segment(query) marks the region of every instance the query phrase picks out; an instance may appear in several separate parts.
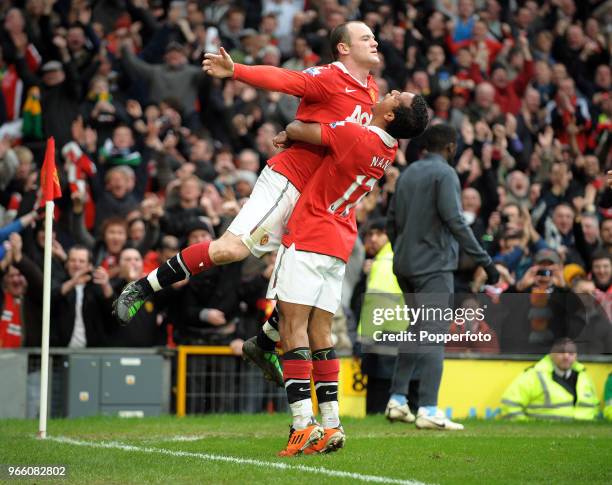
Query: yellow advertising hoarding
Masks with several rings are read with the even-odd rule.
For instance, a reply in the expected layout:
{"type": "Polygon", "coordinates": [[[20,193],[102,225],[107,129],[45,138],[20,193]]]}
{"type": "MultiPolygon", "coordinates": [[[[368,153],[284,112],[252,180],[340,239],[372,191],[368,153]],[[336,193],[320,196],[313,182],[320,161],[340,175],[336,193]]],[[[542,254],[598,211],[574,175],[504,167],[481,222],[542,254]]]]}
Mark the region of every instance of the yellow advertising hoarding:
{"type": "MultiPolygon", "coordinates": [[[[463,359],[459,360],[452,359],[445,362],[439,398],[439,406],[448,416],[460,419],[470,417],[493,418],[499,414],[500,399],[504,391],[516,376],[535,363],[530,361],[480,360],[463,359]]],[[[367,380],[361,373],[358,360],[349,358],[341,359],[340,386],[340,412],[342,416],[365,417],[365,385],[367,380]]],[[[612,370],[612,363],[584,363],[595,384],[600,400],[602,400],[604,385],[608,375],[612,370]]]]}

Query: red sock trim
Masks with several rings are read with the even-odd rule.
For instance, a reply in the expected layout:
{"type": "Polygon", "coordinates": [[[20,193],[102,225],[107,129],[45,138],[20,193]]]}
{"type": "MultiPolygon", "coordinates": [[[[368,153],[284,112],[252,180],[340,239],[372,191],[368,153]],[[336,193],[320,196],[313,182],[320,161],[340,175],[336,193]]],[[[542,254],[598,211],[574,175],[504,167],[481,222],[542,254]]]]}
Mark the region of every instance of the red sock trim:
{"type": "Polygon", "coordinates": [[[313,366],[312,361],[308,360],[283,360],[283,376],[285,380],[292,379],[310,379],[311,374],[313,366]]]}
{"type": "Polygon", "coordinates": [[[214,266],[215,266],[210,257],[209,252],[211,241],[208,241],[199,243],[189,246],[181,251],[180,255],[183,262],[192,276],[199,273],[207,270],[214,266]]]}
{"type": "Polygon", "coordinates": [[[330,360],[317,360],[313,361],[313,379],[315,383],[320,381],[329,382],[334,382],[338,381],[340,364],[339,366],[339,359],[334,359],[330,360]]]}

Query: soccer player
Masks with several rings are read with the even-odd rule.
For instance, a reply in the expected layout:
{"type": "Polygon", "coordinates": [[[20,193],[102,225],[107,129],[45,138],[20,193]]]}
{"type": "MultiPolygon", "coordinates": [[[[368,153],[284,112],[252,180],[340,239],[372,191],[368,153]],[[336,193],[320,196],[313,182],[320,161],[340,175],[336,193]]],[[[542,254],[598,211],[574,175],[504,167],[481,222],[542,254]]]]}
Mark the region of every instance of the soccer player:
{"type": "MultiPolygon", "coordinates": [[[[126,325],[153,293],[216,265],[227,264],[244,259],[251,253],[258,257],[279,247],[285,225],[302,191],[321,163],[325,152],[324,148],[297,142],[288,149],[270,159],[261,174],[248,201],[226,231],[218,240],[196,244],[188,247],[140,280],[127,285],[114,304],[116,318],[126,325]]],[[[296,119],[306,122],[330,123],[339,120],[347,120],[366,125],[372,120],[371,109],[378,96],[378,87],[368,72],[379,63],[377,43],[371,30],[362,22],[352,21],[334,28],[331,35],[331,44],[338,61],[328,65],[310,68],[300,72],[268,66],[248,66],[235,63],[222,47],[219,54],[206,53],[202,69],[212,76],[219,78],[232,78],[258,87],[301,97],[296,119]]],[[[282,377],[274,349],[269,353],[254,345],[249,349],[245,346],[244,351],[268,374],[276,377],[282,386],[282,377]]]]}
{"type": "Polygon", "coordinates": [[[340,303],[345,266],[354,246],[357,230],[354,208],[375,185],[395,159],[398,138],[409,138],[422,134],[430,120],[424,97],[393,91],[373,107],[373,120],[368,127],[344,121],[328,124],[292,122],[285,131],[289,139],[328,147],[327,155],[300,197],[289,220],[276,261],[267,296],[278,300],[280,316],[280,335],[283,352],[283,373],[287,395],[293,418],[288,444],[279,456],[331,452],[343,447],[345,436],[339,419],[337,398],[339,365],[331,339],[332,318],[340,303]],[[322,428],[314,419],[310,390],[311,371],[322,417],[322,428]]]}

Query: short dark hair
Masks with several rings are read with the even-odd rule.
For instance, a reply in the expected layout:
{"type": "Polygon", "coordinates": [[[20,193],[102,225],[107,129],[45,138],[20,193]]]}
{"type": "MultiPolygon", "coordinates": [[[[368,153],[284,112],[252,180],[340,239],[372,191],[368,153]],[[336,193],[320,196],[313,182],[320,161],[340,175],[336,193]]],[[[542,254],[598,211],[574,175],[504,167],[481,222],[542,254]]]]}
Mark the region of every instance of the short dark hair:
{"type": "Polygon", "coordinates": [[[424,137],[425,141],[424,145],[427,151],[441,153],[450,143],[457,143],[457,131],[451,126],[447,124],[439,124],[431,127],[425,132],[424,137]]]}
{"type": "Polygon", "coordinates": [[[553,344],[550,351],[552,353],[557,353],[566,352],[577,353],[577,348],[575,342],[571,338],[567,337],[563,337],[556,340],[553,344]]]}
{"type": "Polygon", "coordinates": [[[100,233],[103,239],[106,230],[111,226],[121,226],[127,233],[128,229],[128,224],[124,218],[119,216],[111,216],[105,219],[104,219],[101,225],[100,233]]]}
{"type": "Polygon", "coordinates": [[[332,55],[334,60],[339,60],[338,44],[343,43],[350,45],[350,35],[348,29],[348,25],[352,23],[362,23],[361,21],[357,21],[353,20],[341,24],[337,26],[331,31],[330,36],[330,44],[332,55]]]}
{"type": "Polygon", "coordinates": [[[393,110],[394,118],[385,129],[390,135],[397,139],[405,139],[414,138],[420,135],[426,130],[429,123],[429,112],[427,103],[425,99],[422,95],[415,95],[412,100],[411,106],[407,107],[401,104],[393,110]]]}
{"type": "Polygon", "coordinates": [[[366,234],[372,231],[380,231],[386,233],[386,229],[387,221],[386,217],[376,217],[367,223],[365,232],[366,234]]]}
{"type": "Polygon", "coordinates": [[[88,262],[92,262],[92,254],[90,249],[86,246],[82,244],[76,244],[69,248],[69,249],[67,253],[68,255],[73,251],[79,250],[80,251],[85,251],[87,254],[88,262]]]}
{"type": "Polygon", "coordinates": [[[553,215],[557,208],[562,207],[568,208],[569,209],[574,213],[576,213],[576,210],[574,206],[568,202],[563,201],[554,206],[554,207],[552,210],[553,215]]]}
{"type": "Polygon", "coordinates": [[[563,166],[565,167],[567,171],[571,171],[571,167],[570,166],[565,160],[555,159],[554,161],[553,159],[552,165],[558,165],[563,166]]]}
{"type": "Polygon", "coordinates": [[[595,260],[607,259],[612,262],[612,255],[605,250],[601,249],[597,249],[592,255],[591,260],[592,264],[595,260]]]}
{"type": "Polygon", "coordinates": [[[503,210],[510,207],[515,207],[518,211],[520,215],[521,212],[521,207],[519,203],[515,202],[506,202],[502,208],[502,213],[503,211],[503,210]]]}
{"type": "Polygon", "coordinates": [[[608,221],[612,221],[612,218],[607,218],[603,219],[600,223],[600,228],[602,228],[608,221]]]}

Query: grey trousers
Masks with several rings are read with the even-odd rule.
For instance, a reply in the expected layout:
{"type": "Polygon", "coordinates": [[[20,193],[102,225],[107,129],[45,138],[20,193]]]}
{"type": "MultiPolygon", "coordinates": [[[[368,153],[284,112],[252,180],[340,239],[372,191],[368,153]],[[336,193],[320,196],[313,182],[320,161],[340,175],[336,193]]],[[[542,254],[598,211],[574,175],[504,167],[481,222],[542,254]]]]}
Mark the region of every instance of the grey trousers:
{"type": "MultiPolygon", "coordinates": [[[[444,352],[444,344],[424,344],[420,342],[401,344],[399,346],[390,390],[391,394],[399,394],[408,395],[409,385],[411,380],[418,371],[419,377],[418,406],[437,406],[439,388],[443,370],[444,352]]],[[[452,294],[454,290],[453,272],[440,272],[406,278],[398,277],[398,282],[406,299],[406,305],[412,305],[416,308],[423,306],[447,308],[452,302],[452,294]]],[[[447,332],[450,323],[439,321],[423,321],[407,329],[417,333],[421,330],[425,330],[431,333],[447,332]]]]}

